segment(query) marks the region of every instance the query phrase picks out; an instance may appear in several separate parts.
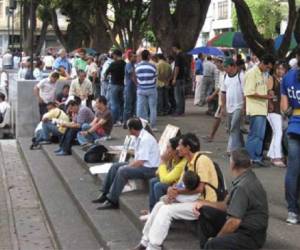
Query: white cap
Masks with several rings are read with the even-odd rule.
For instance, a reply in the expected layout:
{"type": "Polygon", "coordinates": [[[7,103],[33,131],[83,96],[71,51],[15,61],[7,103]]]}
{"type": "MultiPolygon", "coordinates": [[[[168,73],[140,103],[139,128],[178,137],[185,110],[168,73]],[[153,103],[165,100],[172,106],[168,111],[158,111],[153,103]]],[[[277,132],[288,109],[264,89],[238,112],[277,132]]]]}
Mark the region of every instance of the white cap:
{"type": "Polygon", "coordinates": [[[289,66],[292,68],[298,67],[297,66],[297,64],[298,62],[296,58],[292,58],[289,62],[289,66]]]}

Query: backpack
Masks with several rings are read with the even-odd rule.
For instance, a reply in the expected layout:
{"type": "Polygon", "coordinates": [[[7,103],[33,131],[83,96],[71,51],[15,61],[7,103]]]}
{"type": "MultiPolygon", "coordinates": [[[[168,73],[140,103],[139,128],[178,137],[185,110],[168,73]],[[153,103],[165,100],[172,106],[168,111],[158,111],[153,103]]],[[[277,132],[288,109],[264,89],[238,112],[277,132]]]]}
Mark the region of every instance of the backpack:
{"type": "MultiPolygon", "coordinates": [[[[214,166],[216,171],[218,182],[218,187],[214,187],[212,184],[204,182],[201,182],[208,186],[212,188],[216,193],[217,197],[217,201],[224,201],[228,193],[227,190],[226,186],[225,179],[221,170],[219,166],[216,162],[213,161],[214,166]]],[[[196,164],[201,155],[200,153],[196,158],[194,164],[194,170],[196,173],[196,164]]],[[[204,195],[205,197],[205,194],[204,195]]]]}
{"type": "Polygon", "coordinates": [[[100,163],[105,161],[106,156],[107,148],[102,145],[92,145],[84,155],[84,161],[88,163],[100,163]]]}

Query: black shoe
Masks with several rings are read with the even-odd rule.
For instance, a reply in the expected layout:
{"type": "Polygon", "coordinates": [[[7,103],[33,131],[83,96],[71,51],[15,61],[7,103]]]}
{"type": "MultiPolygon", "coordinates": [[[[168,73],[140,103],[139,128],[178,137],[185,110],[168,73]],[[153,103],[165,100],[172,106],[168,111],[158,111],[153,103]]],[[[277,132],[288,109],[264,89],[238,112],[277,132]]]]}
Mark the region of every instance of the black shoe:
{"type": "Polygon", "coordinates": [[[118,205],[114,204],[107,200],[105,202],[100,205],[97,209],[98,210],[114,209],[118,209],[118,205]]]}
{"type": "Polygon", "coordinates": [[[257,168],[268,167],[268,165],[262,161],[257,160],[253,160],[252,163],[254,168],[257,168]]]}
{"type": "Polygon", "coordinates": [[[92,203],[104,203],[107,199],[105,195],[103,193],[99,198],[92,200],[92,203]]]}

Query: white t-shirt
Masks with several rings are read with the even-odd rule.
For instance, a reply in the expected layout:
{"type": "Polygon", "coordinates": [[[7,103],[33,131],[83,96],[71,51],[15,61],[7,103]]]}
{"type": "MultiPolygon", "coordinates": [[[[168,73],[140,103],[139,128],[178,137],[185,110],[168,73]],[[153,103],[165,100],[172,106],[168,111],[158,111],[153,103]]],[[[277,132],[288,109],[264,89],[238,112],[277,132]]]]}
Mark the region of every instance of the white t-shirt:
{"type": "Polygon", "coordinates": [[[160,152],[158,144],[155,138],[148,132],[144,129],[142,129],[138,138],[136,138],[135,145],[135,160],[140,160],[145,161],[144,166],[145,167],[153,168],[157,168],[159,166],[160,160],[160,152]]]}
{"type": "Polygon", "coordinates": [[[2,61],[2,65],[5,66],[12,66],[13,64],[13,58],[12,54],[8,53],[7,53],[3,55],[2,61]]]}
{"type": "Polygon", "coordinates": [[[41,80],[37,85],[37,87],[41,90],[39,91],[40,95],[40,96],[45,103],[48,103],[54,101],[55,99],[56,83],[50,83],[50,79],[48,78],[41,80]]]}
{"type": "Polygon", "coordinates": [[[46,69],[46,67],[48,68],[49,66],[49,68],[53,66],[55,60],[53,56],[51,55],[46,55],[43,59],[43,61],[46,69]]]}
{"type": "Polygon", "coordinates": [[[8,76],[6,72],[2,72],[0,76],[0,92],[2,92],[7,98],[7,94],[8,80],[8,76]]]}
{"type": "Polygon", "coordinates": [[[226,93],[226,108],[228,113],[233,113],[235,110],[243,108],[244,100],[243,87],[244,89],[244,74],[242,73],[237,73],[235,76],[231,77],[227,74],[224,77],[224,81],[221,87],[221,91],[222,93],[226,93]]]}

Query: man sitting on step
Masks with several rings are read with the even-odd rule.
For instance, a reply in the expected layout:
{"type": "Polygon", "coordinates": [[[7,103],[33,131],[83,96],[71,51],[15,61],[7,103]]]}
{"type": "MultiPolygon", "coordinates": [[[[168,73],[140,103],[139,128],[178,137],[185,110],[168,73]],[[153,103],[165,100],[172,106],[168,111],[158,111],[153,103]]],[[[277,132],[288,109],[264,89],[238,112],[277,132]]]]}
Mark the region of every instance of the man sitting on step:
{"type": "Polygon", "coordinates": [[[98,210],[105,209],[114,208],[118,208],[119,198],[121,194],[124,187],[129,180],[136,179],[150,179],[154,177],[158,166],[160,162],[160,153],[158,144],[155,138],[148,132],[144,129],[141,120],[137,118],[133,118],[128,121],[127,125],[129,132],[129,134],[135,136],[136,139],[134,153],[134,160],[128,164],[127,162],[121,163],[115,163],[110,169],[105,179],[103,187],[103,193],[100,198],[93,201],[95,203],[102,203],[98,210]]]}
{"type": "Polygon", "coordinates": [[[193,171],[197,173],[200,179],[200,183],[196,189],[192,191],[183,186],[176,185],[168,188],[167,196],[155,205],[144,227],[141,242],[132,250],[155,250],[162,249],[162,245],[168,233],[172,220],[184,220],[193,221],[199,218],[194,214],[193,209],[199,199],[204,199],[210,201],[217,201],[217,194],[215,190],[207,184],[218,187],[218,176],[213,161],[205,155],[201,155],[200,150],[200,143],[196,135],[189,133],[181,137],[177,150],[180,156],[186,158],[188,162],[186,166],[186,170],[193,171]]]}

